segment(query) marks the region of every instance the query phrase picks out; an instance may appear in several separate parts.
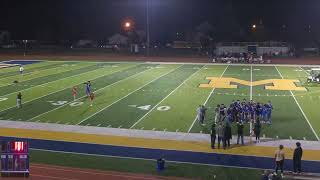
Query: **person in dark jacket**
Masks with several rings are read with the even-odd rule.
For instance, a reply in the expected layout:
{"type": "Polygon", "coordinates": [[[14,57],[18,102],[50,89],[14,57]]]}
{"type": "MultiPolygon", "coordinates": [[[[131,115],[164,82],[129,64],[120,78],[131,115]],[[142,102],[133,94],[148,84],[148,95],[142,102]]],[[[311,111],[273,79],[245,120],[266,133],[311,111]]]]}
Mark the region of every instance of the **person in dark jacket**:
{"type": "Polygon", "coordinates": [[[242,121],[241,121],[237,123],[237,136],[238,134],[237,139],[237,144],[239,144],[239,141],[241,137],[241,144],[244,145],[243,134],[244,125],[243,125],[242,121]]]}
{"type": "Polygon", "coordinates": [[[216,132],[218,136],[218,149],[220,149],[220,146],[221,140],[224,146],[224,139],[223,141],[224,135],[224,128],[222,124],[222,122],[219,122],[218,126],[216,128],[216,132]]]}
{"type": "Polygon", "coordinates": [[[261,126],[260,120],[257,120],[254,126],[254,131],[256,138],[256,142],[259,143],[260,142],[260,138],[261,126]]]}
{"type": "Polygon", "coordinates": [[[216,135],[215,123],[213,123],[211,127],[211,148],[214,149],[215,149],[215,145],[216,135]]]}
{"type": "Polygon", "coordinates": [[[293,165],[294,173],[301,173],[301,161],[303,153],[303,150],[302,150],[300,142],[297,142],[296,145],[296,147],[294,151],[293,158],[293,165]]]}
{"type": "Polygon", "coordinates": [[[224,129],[224,150],[226,147],[230,147],[230,140],[232,137],[231,126],[227,123],[226,122],[224,129]]]}

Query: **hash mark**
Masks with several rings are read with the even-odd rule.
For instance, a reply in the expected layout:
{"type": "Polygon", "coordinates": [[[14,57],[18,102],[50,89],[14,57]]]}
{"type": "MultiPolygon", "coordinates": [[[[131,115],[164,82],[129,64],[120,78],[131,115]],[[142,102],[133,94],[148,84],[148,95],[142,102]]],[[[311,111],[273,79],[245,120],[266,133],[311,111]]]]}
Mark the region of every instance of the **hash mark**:
{"type": "Polygon", "coordinates": [[[156,128],[151,129],[154,131],[155,131],[156,128]]]}
{"type": "Polygon", "coordinates": [[[306,137],[303,137],[304,140],[306,140],[306,137]]]}
{"type": "Polygon", "coordinates": [[[166,128],[162,131],[166,132],[167,129],[166,128]]]}
{"type": "Polygon", "coordinates": [[[179,129],[176,129],[176,132],[179,132],[179,129]]]}
{"type": "Polygon", "coordinates": [[[102,125],[100,124],[97,125],[98,127],[102,125]]]}
{"type": "Polygon", "coordinates": [[[71,122],[67,122],[66,125],[69,125],[70,123],[71,122]]]}
{"type": "Polygon", "coordinates": [[[85,126],[89,126],[91,124],[89,123],[85,126]]]}
{"type": "Polygon", "coordinates": [[[111,125],[108,125],[107,128],[111,127],[111,125]]]}
{"type": "Polygon", "coordinates": [[[123,126],[121,125],[117,128],[121,128],[123,126]]]}
{"type": "Polygon", "coordinates": [[[139,129],[143,130],[145,128],[143,127],[139,129]]]}

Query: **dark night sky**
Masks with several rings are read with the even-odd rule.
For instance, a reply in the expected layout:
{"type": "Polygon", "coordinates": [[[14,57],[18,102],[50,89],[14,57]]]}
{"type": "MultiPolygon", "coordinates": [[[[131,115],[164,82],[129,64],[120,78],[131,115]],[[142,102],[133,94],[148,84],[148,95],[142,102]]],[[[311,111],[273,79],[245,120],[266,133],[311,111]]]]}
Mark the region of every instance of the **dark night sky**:
{"type": "MultiPolygon", "coordinates": [[[[227,39],[237,34],[242,28],[245,32],[252,23],[259,23],[260,18],[270,37],[277,39],[282,34],[279,34],[282,24],[286,25],[292,36],[306,32],[306,26],[311,25],[314,35],[319,37],[320,27],[320,0],[150,0],[151,22],[151,34],[153,40],[161,40],[170,39],[175,32],[185,32],[190,31],[202,22],[207,21],[214,26],[217,34],[221,39],[227,39]]],[[[146,25],[146,0],[1,0],[0,11],[0,30],[8,30],[12,35],[12,39],[45,39],[49,40],[60,39],[102,39],[120,31],[120,24],[123,19],[127,17],[132,17],[136,23],[135,28],[144,30],[146,25]]]]}

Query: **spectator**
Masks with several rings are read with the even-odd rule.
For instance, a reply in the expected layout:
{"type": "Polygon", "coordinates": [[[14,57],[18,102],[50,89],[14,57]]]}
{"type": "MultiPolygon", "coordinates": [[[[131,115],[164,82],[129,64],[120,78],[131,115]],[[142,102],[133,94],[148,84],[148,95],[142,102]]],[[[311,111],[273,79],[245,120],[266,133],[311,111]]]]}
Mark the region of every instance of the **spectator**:
{"type": "Polygon", "coordinates": [[[215,123],[213,123],[211,127],[211,148],[214,149],[215,149],[215,145],[216,135],[215,123]]]}
{"type": "Polygon", "coordinates": [[[269,174],[268,170],[264,170],[264,172],[261,177],[261,180],[269,180],[269,174]]]}
{"type": "Polygon", "coordinates": [[[216,125],[217,121],[221,120],[220,119],[219,113],[220,109],[220,106],[219,103],[215,109],[215,117],[214,122],[216,125]]]}
{"type": "Polygon", "coordinates": [[[275,155],[276,167],[275,174],[279,173],[278,172],[278,169],[280,169],[282,178],[283,176],[283,168],[285,157],[284,146],[282,145],[280,145],[278,150],[275,151],[275,155]]]}
{"type": "Polygon", "coordinates": [[[22,108],[22,95],[20,91],[17,95],[16,104],[17,102],[17,108],[22,108]]]}
{"type": "Polygon", "coordinates": [[[207,124],[204,124],[205,117],[207,108],[203,105],[201,105],[201,110],[200,108],[201,113],[201,117],[200,122],[202,126],[205,126],[207,124]]]}
{"type": "Polygon", "coordinates": [[[260,120],[257,120],[254,126],[254,131],[256,139],[256,143],[259,143],[260,142],[260,138],[261,126],[260,120]]]}
{"type": "Polygon", "coordinates": [[[239,141],[241,137],[241,144],[244,145],[243,134],[243,130],[244,126],[242,122],[241,121],[237,123],[237,135],[238,133],[237,140],[237,144],[239,144],[239,141]]]}
{"type": "Polygon", "coordinates": [[[227,123],[226,122],[224,129],[224,149],[226,149],[226,147],[230,147],[230,139],[232,139],[232,137],[231,126],[227,123]]]}
{"type": "Polygon", "coordinates": [[[218,149],[220,149],[220,144],[222,140],[223,142],[224,133],[224,129],[221,122],[219,122],[219,124],[216,129],[216,132],[218,136],[218,149]]]}
{"type": "Polygon", "coordinates": [[[300,142],[297,142],[296,145],[296,147],[294,151],[293,160],[293,165],[294,173],[301,173],[301,162],[303,151],[301,147],[301,146],[300,142]]]}

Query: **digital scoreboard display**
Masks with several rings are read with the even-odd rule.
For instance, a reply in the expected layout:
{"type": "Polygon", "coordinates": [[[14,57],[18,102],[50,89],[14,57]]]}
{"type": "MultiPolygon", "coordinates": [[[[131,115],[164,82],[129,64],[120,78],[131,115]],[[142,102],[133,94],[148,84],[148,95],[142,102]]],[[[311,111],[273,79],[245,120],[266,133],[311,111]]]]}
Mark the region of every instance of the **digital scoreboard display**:
{"type": "Polygon", "coordinates": [[[1,176],[24,176],[28,177],[29,175],[29,143],[24,141],[12,141],[8,142],[0,142],[1,148],[0,147],[1,153],[0,151],[1,162],[0,166],[1,172],[1,176]]]}

